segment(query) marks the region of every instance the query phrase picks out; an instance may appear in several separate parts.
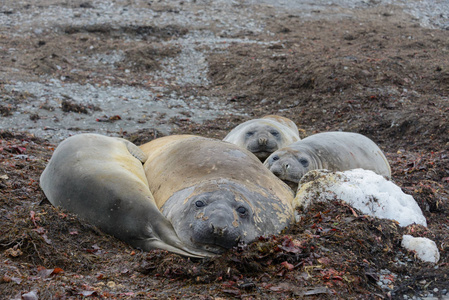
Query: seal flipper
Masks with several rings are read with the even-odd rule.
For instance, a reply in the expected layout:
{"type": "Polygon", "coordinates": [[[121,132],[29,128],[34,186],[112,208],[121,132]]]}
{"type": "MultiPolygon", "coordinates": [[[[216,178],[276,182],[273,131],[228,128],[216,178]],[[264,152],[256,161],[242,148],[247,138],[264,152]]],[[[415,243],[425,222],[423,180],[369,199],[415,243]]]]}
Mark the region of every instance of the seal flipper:
{"type": "Polygon", "coordinates": [[[182,242],[177,235],[171,223],[157,210],[152,212],[153,215],[151,224],[147,228],[149,237],[138,241],[134,240],[134,246],[143,250],[148,251],[154,249],[162,249],[185,256],[199,258],[217,256],[210,252],[194,249],[189,247],[182,242]]]}
{"type": "Polygon", "coordinates": [[[148,155],[141,150],[138,146],[134,144],[129,141],[122,139],[121,140],[125,143],[130,154],[144,164],[148,157],[148,155]]]}

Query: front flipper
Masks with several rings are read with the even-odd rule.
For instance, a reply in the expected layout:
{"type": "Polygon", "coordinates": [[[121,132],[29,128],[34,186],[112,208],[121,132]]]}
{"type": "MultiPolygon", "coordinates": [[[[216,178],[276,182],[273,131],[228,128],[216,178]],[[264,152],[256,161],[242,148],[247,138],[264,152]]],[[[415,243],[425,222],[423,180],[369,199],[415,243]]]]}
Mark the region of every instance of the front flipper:
{"type": "Polygon", "coordinates": [[[138,146],[124,139],[119,139],[122,141],[126,144],[128,150],[131,155],[139,160],[140,162],[145,163],[148,157],[148,155],[141,150],[138,146]]]}
{"type": "Polygon", "coordinates": [[[198,258],[211,257],[216,256],[216,254],[198,249],[191,248],[184,244],[179,238],[170,222],[158,210],[152,212],[152,216],[151,225],[147,229],[150,237],[143,239],[134,242],[134,246],[143,250],[148,251],[154,249],[160,249],[179,254],[185,256],[198,258]]]}

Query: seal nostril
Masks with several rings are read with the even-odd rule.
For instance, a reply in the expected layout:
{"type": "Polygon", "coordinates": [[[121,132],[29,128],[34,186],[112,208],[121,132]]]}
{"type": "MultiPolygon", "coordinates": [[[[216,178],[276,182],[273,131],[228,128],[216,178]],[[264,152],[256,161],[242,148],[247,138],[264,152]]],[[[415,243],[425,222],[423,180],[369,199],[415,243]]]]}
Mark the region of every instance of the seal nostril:
{"type": "Polygon", "coordinates": [[[285,169],[289,170],[288,169],[290,168],[290,165],[289,164],[285,164],[285,169]]]}
{"type": "Polygon", "coordinates": [[[227,226],[223,227],[213,226],[215,225],[211,224],[212,233],[218,236],[224,236],[224,234],[225,234],[227,230],[227,226]]]}

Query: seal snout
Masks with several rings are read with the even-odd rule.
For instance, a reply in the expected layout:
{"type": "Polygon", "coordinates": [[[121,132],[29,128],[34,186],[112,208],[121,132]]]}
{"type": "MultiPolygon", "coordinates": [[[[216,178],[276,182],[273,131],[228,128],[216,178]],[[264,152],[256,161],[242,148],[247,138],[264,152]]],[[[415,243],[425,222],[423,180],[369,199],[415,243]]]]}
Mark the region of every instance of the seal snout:
{"type": "Polygon", "coordinates": [[[258,139],[258,142],[260,146],[266,146],[268,142],[268,137],[264,135],[262,137],[261,135],[258,139]]]}
{"type": "Polygon", "coordinates": [[[281,178],[285,175],[290,166],[286,161],[282,162],[280,161],[280,157],[277,155],[273,155],[269,161],[269,165],[268,167],[273,174],[278,177],[281,178]]]}
{"type": "Polygon", "coordinates": [[[282,172],[284,171],[280,168],[273,167],[270,169],[274,175],[278,177],[282,176],[284,172],[282,172]]]}
{"type": "Polygon", "coordinates": [[[209,233],[216,238],[225,240],[231,238],[229,239],[234,239],[234,235],[236,234],[235,230],[232,230],[231,225],[233,221],[233,215],[230,213],[226,213],[226,211],[214,211],[210,214],[210,218],[207,220],[209,223],[209,233]]]}
{"type": "Polygon", "coordinates": [[[228,226],[227,225],[223,226],[217,226],[212,223],[210,224],[211,226],[212,232],[213,234],[221,237],[225,235],[228,226]]]}
{"type": "MultiPolygon", "coordinates": [[[[269,134],[265,132],[258,132],[256,133],[255,133],[246,140],[246,144],[245,147],[250,151],[254,153],[255,152],[269,152],[270,154],[278,149],[278,144],[275,138],[269,134]]],[[[266,158],[267,156],[263,157],[266,158]]]]}
{"type": "Polygon", "coordinates": [[[220,218],[215,218],[213,217],[206,221],[209,223],[207,227],[208,229],[202,232],[198,232],[197,239],[198,242],[202,242],[209,243],[228,249],[233,247],[237,245],[239,241],[241,236],[239,228],[233,228],[228,223],[231,221],[226,219],[220,218]]]}
{"type": "Polygon", "coordinates": [[[217,205],[215,208],[205,212],[206,218],[195,219],[194,228],[194,242],[218,246],[227,249],[231,248],[237,245],[241,237],[241,228],[235,225],[235,220],[233,211],[222,205],[217,205]]]}

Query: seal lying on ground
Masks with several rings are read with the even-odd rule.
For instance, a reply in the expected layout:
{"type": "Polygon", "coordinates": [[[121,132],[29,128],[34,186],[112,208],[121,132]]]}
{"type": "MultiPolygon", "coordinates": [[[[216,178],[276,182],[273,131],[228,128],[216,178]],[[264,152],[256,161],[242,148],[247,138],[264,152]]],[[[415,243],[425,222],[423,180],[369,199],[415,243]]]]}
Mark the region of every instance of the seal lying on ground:
{"type": "Polygon", "coordinates": [[[391,172],[389,164],[386,158],[378,146],[370,139],[360,134],[348,132],[326,132],[312,135],[279,150],[270,155],[264,163],[273,173],[281,179],[294,185],[310,170],[321,169],[326,169],[330,171],[344,171],[357,168],[360,168],[373,171],[378,174],[390,178],[391,172]]]}
{"type": "Polygon", "coordinates": [[[157,205],[173,226],[177,234],[183,243],[193,248],[219,253],[226,249],[237,246],[239,242],[248,243],[263,235],[277,234],[293,221],[294,213],[292,208],[293,192],[289,187],[270,172],[252,153],[235,145],[218,140],[188,135],[177,135],[159,138],[139,147],[149,156],[144,166],[147,179],[157,205]]]}
{"type": "Polygon", "coordinates": [[[179,239],[170,223],[160,212],[149,189],[142,163],[146,160],[146,155],[135,145],[123,139],[110,137],[94,134],[80,134],[67,139],[58,146],[40,178],[40,185],[48,199],[53,205],[62,207],[82,217],[106,232],[136,247],[146,251],[157,248],[188,256],[201,257],[211,255],[206,252],[186,246],[179,239]]]}
{"type": "Polygon", "coordinates": [[[223,140],[237,145],[248,150],[253,153],[263,162],[270,154],[279,149],[299,140],[300,140],[298,129],[294,122],[287,118],[275,115],[269,115],[262,118],[250,120],[243,123],[234,128],[223,140]]]}

